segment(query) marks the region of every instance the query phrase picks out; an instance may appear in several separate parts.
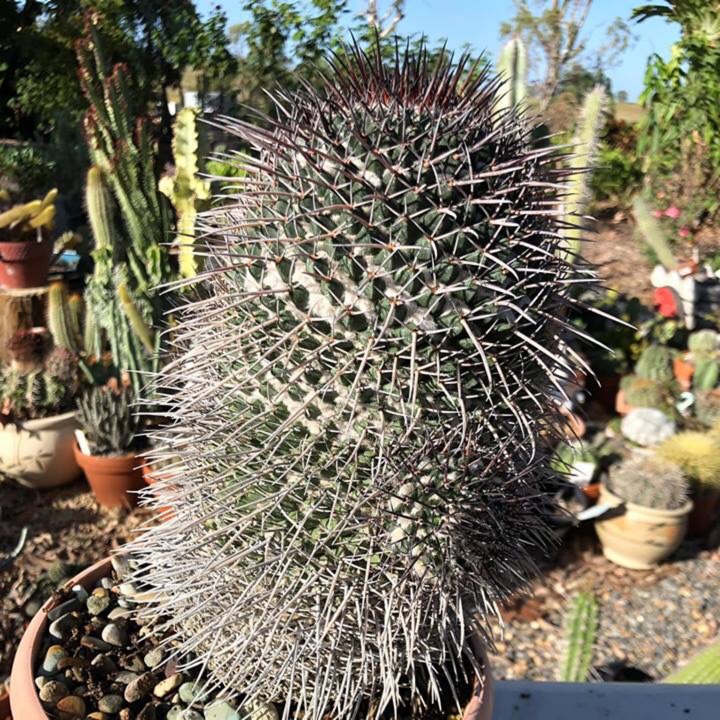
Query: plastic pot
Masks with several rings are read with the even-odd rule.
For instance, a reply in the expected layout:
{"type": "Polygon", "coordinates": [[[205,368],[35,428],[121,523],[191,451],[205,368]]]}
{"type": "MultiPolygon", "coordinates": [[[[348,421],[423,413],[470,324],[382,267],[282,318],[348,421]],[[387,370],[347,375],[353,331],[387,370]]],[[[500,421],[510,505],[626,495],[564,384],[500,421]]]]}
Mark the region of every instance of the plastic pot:
{"type": "Polygon", "coordinates": [[[74,433],[78,426],[74,410],[65,414],[27,421],[18,426],[14,425],[7,425],[0,430],[0,471],[12,477],[25,486],[40,489],[58,486],[71,482],[79,477],[80,471],[74,455],[73,449],[76,443],[74,433]]]}
{"type": "Polygon", "coordinates": [[[24,289],[42,287],[46,286],[53,247],[53,241],[49,236],[38,242],[37,240],[0,242],[0,286],[6,289],[24,289]]]}
{"type": "Polygon", "coordinates": [[[83,454],[75,443],[74,449],[76,461],[83,471],[98,503],[103,507],[112,508],[122,507],[130,509],[136,506],[138,500],[137,491],[144,487],[142,468],[142,460],[134,453],[116,456],[96,456],[83,454]]]}
{"type": "Polygon", "coordinates": [[[596,530],[601,542],[604,556],[618,565],[631,569],[650,569],[673,553],[680,545],[686,534],[689,514],[693,506],[692,501],[677,510],[667,510],[645,507],[631,503],[626,503],[603,485],[600,491],[599,504],[611,506],[611,510],[596,520],[596,530]]]}

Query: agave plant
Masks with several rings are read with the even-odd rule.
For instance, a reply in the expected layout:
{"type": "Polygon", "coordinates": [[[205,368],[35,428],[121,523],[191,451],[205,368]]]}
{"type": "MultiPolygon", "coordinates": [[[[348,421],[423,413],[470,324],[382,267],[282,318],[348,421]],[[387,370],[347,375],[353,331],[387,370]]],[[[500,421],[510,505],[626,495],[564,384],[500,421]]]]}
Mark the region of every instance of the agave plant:
{"type": "Polygon", "coordinates": [[[204,670],[208,692],[241,694],[246,702],[276,701],[309,719],[391,715],[424,717],[466,680],[484,676],[474,643],[492,638],[487,622],[500,601],[535,574],[533,553],[551,543],[557,474],[550,466],[550,439],[562,431],[560,374],[574,373],[579,362],[565,340],[571,329],[565,318],[574,284],[595,281],[587,266],[567,260],[557,210],[566,177],[554,149],[534,149],[521,115],[496,112],[500,82],[461,60],[432,66],[423,48],[389,63],[351,47],[329,63],[318,87],[276,96],[277,119],[266,119],[270,130],[228,119],[225,130],[254,149],[244,162],[244,191],[200,219],[209,255],[194,298],[181,313],[174,335],[175,356],[156,383],[173,423],[153,438],[165,446],[156,459],[178,458],[161,494],[175,516],[134,541],[138,578],[157,595],[144,611],[156,632],[177,638],[185,663],[204,670]]]}

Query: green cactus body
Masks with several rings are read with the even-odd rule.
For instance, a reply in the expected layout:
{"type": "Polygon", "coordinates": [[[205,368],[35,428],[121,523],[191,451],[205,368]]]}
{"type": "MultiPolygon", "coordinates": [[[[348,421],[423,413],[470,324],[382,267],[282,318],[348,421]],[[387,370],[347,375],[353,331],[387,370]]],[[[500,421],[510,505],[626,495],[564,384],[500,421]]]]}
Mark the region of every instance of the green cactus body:
{"type": "Polygon", "coordinates": [[[598,628],[598,618],[599,610],[597,601],[591,593],[583,592],[572,599],[565,621],[565,647],[559,671],[559,680],[563,682],[586,682],[592,666],[592,656],[598,628]]]}
{"type": "Polygon", "coordinates": [[[717,642],[704,650],[676,671],[662,680],[663,683],[676,684],[720,684],[720,643],[717,642]]]}
{"type": "Polygon", "coordinates": [[[227,693],[243,693],[248,702],[292,699],[293,711],[311,720],[397,713],[400,707],[440,705],[440,682],[482,673],[472,648],[476,638],[490,637],[485,617],[535,571],[531,548],[552,543],[557,473],[550,467],[552,434],[562,431],[560,372],[575,374],[575,355],[568,350],[566,312],[576,282],[594,282],[593,275],[562,257],[563,234],[554,209],[564,188],[557,154],[532,147],[531,129],[517,113],[505,113],[499,126],[495,109],[500,83],[457,66],[431,64],[425,50],[390,63],[352,49],[346,62],[331,63],[321,86],[278,98],[278,118],[270,132],[228,120],[227,130],[253,149],[244,190],[208,214],[214,232],[197,297],[181,311],[174,334],[177,357],[159,376],[156,390],[171,421],[154,460],[175,460],[162,502],[173,506],[174,519],[141,535],[130,548],[139,560],[138,580],[158,591],[158,601],[145,607],[145,617],[177,633],[180,654],[207,668],[209,684],[227,693]]]}
{"type": "Polygon", "coordinates": [[[608,488],[624,501],[645,507],[669,510],[680,509],[688,503],[690,486],[680,467],[673,463],[655,456],[638,456],[633,457],[614,467],[608,481],[608,488]]]}
{"type": "Polygon", "coordinates": [[[103,386],[94,386],[78,400],[78,418],[93,455],[112,455],[125,454],[137,449],[140,443],[141,421],[134,407],[135,396],[131,388],[116,390],[103,386]]]}
{"type": "Polygon", "coordinates": [[[653,216],[645,200],[638,196],[633,202],[633,214],[639,231],[646,243],[651,249],[663,267],[668,270],[673,270],[677,268],[677,263],[668,240],[657,218],[653,216]]]}
{"type": "Polygon", "coordinates": [[[519,38],[513,38],[505,44],[500,53],[497,65],[498,74],[504,81],[497,106],[498,110],[518,109],[525,100],[527,83],[527,52],[523,41],[519,38]]]}
{"type": "Polygon", "coordinates": [[[673,369],[673,352],[671,349],[661,345],[651,345],[644,349],[637,361],[635,369],[635,373],[638,377],[648,380],[656,381],[662,383],[668,383],[672,382],[674,378],[673,369]]]}
{"type": "Polygon", "coordinates": [[[697,391],[710,391],[716,387],[720,378],[720,363],[718,359],[718,333],[712,330],[701,330],[690,334],[688,341],[688,347],[692,355],[694,365],[694,369],[692,381],[693,389],[697,391]]]}
{"type": "Polygon", "coordinates": [[[74,322],[71,318],[71,313],[66,289],[63,283],[52,283],[48,291],[47,320],[47,327],[53,337],[56,346],[69,349],[76,353],[81,350],[80,342],[74,322]]]}

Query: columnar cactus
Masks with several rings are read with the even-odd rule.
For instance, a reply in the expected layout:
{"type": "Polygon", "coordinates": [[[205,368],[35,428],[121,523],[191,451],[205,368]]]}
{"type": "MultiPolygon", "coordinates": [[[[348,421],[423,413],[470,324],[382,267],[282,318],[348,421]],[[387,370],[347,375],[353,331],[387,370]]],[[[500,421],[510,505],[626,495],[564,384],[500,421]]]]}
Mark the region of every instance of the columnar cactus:
{"type": "Polygon", "coordinates": [[[592,657],[597,634],[599,609],[597,601],[592,593],[581,592],[572,599],[565,620],[565,645],[559,671],[559,680],[565,682],[585,682],[592,668],[592,657]]]}
{"type": "Polygon", "coordinates": [[[512,38],[503,47],[498,58],[497,70],[504,83],[497,105],[498,109],[518,108],[525,100],[527,87],[527,73],[528,69],[527,52],[523,41],[519,38],[512,38]]]}
{"type": "Polygon", "coordinates": [[[308,719],[378,717],[384,712],[425,717],[448,684],[483,672],[472,645],[478,637],[490,640],[486,617],[534,573],[533,551],[551,543],[557,476],[550,466],[549,438],[560,432],[562,392],[556,377],[576,370],[565,317],[574,283],[595,281],[589,268],[565,260],[556,207],[564,188],[556,150],[532,148],[529,129],[513,111],[498,124],[495,109],[501,82],[467,71],[467,60],[432,67],[425,51],[409,54],[392,65],[354,49],[331,64],[318,88],[280,95],[270,130],[228,120],[225,129],[251,146],[244,192],[204,216],[202,230],[214,233],[197,296],[182,312],[173,337],[176,356],[157,381],[174,427],[156,432],[157,460],[178,458],[161,487],[162,505],[172,504],[174,517],[134,541],[139,578],[158,594],[145,611],[159,631],[172,630],[188,663],[206,670],[208,690],[242,694],[246,702],[276,700],[308,719]]]}

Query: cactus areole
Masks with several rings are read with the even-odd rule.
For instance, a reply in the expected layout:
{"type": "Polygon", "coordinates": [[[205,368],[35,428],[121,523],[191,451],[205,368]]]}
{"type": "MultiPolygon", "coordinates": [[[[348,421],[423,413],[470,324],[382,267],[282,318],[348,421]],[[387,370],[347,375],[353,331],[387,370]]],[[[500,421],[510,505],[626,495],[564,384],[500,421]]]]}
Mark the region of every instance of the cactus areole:
{"type": "Polygon", "coordinates": [[[175,334],[175,358],[157,382],[175,424],[155,437],[177,461],[165,482],[161,503],[173,505],[174,517],[134,541],[139,577],[158,593],[145,612],[179,639],[186,662],[204,667],[209,688],[246,699],[281,702],[289,717],[302,710],[306,719],[366,717],[425,717],[470,676],[484,672],[473,651],[473,637],[491,641],[487,620],[502,599],[534,574],[533,551],[551,542],[555,474],[550,468],[549,437],[558,429],[561,392],[556,376],[574,370],[577,359],[568,348],[566,316],[572,283],[594,281],[589,269],[566,260],[556,211],[565,176],[553,151],[532,148],[529,128],[513,110],[494,115],[500,83],[466,62],[431,64],[425,50],[389,62],[352,48],[331,62],[319,88],[277,95],[277,119],[266,129],[227,119],[225,129],[255,148],[245,160],[245,187],[230,203],[201,216],[200,230],[211,238],[196,300],[188,303],[175,334]]]}

